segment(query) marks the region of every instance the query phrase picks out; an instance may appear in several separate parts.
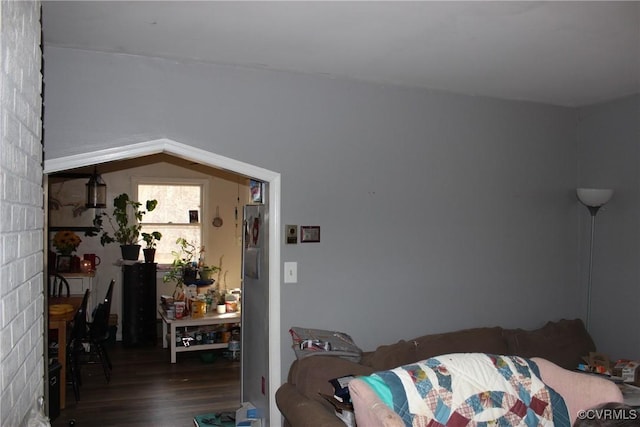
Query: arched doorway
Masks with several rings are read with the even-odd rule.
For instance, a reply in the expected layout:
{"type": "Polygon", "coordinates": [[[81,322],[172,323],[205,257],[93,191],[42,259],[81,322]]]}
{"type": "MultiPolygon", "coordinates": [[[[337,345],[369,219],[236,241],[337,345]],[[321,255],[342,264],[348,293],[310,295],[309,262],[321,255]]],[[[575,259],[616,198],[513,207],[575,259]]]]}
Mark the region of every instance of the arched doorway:
{"type": "MultiPolygon", "coordinates": [[[[268,408],[267,426],[270,419],[279,420],[279,413],[273,397],[281,381],[280,354],[280,246],[279,241],[280,229],[281,181],[278,173],[222,156],[168,139],[157,139],[86,153],[81,153],[58,158],[44,160],[43,173],[47,174],[114,161],[123,160],[160,153],[164,153],[212,167],[223,169],[265,182],[268,186],[268,243],[269,247],[268,308],[262,321],[268,323],[268,331],[263,340],[268,348],[267,355],[262,351],[246,351],[253,357],[268,357],[267,361],[263,361],[267,371],[264,376],[268,379],[267,392],[264,403],[268,408]]],[[[243,384],[249,381],[259,387],[262,378],[243,379],[243,384]]],[[[252,396],[243,389],[243,400],[249,400],[252,396]]],[[[254,402],[258,407],[263,402],[254,402]]]]}

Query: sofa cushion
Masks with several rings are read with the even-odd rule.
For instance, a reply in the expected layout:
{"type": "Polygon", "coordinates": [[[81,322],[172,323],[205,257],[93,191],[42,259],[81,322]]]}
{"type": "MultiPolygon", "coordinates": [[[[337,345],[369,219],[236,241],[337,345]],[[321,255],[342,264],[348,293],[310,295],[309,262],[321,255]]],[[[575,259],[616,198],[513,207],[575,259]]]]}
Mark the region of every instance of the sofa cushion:
{"type": "Polygon", "coordinates": [[[410,363],[415,360],[415,343],[412,341],[401,340],[396,343],[388,345],[379,346],[369,357],[362,361],[375,370],[384,370],[410,363]]]}
{"type": "Polygon", "coordinates": [[[506,354],[507,348],[506,342],[502,334],[503,330],[501,327],[484,327],[461,330],[452,332],[433,335],[429,335],[416,339],[417,344],[416,357],[415,361],[426,359],[440,355],[454,353],[479,353],[506,354]]]}
{"type": "Polygon", "coordinates": [[[587,355],[596,349],[593,340],[585,328],[583,322],[579,319],[569,320],[563,319],[557,322],[549,322],[539,329],[531,331],[527,331],[519,329],[503,331],[508,347],[508,353],[525,357],[538,357],[546,359],[566,369],[575,369],[581,361],[581,357],[587,355]]]}
{"type": "Polygon", "coordinates": [[[372,356],[367,359],[367,363],[376,370],[385,370],[412,363],[438,355],[454,353],[468,353],[472,352],[481,353],[507,354],[507,346],[500,327],[483,327],[422,336],[409,341],[401,341],[397,343],[378,347],[372,356]]]}

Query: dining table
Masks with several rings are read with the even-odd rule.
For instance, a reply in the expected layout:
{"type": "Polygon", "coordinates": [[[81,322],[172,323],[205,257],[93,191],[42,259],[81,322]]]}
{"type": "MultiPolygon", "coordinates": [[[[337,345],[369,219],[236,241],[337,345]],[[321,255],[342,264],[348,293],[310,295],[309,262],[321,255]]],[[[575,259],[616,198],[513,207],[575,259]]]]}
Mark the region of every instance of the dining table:
{"type": "Polygon", "coordinates": [[[73,319],[77,310],[82,303],[83,295],[71,295],[68,297],[49,297],[48,302],[48,306],[59,304],[70,304],[74,310],[64,314],[51,314],[47,309],[48,317],[48,330],[57,330],[58,354],[58,361],[61,366],[59,378],[60,390],[60,409],[64,409],[66,405],[66,357],[67,331],[70,323],[73,319]]]}

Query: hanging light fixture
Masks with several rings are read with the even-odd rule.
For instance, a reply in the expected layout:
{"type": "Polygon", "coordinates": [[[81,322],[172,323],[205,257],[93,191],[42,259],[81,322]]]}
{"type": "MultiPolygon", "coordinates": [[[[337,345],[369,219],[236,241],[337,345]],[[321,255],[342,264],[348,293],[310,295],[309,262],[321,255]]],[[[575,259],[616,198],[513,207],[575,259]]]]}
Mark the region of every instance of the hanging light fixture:
{"type": "Polygon", "coordinates": [[[94,166],[94,173],[86,184],[86,194],[87,192],[86,208],[106,208],[106,201],[107,187],[102,178],[97,172],[97,168],[94,166]]]}

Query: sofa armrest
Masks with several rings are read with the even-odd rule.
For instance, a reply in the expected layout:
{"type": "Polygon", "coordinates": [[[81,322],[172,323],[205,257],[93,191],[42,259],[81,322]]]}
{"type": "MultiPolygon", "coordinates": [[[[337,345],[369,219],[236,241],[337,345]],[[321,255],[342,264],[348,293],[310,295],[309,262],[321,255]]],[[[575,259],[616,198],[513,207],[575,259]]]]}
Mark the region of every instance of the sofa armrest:
{"type": "Polygon", "coordinates": [[[345,425],[334,413],[319,402],[308,398],[299,392],[295,386],[289,383],[285,383],[276,391],[276,404],[289,425],[293,427],[301,427],[313,425],[315,427],[345,427],[345,425]]]}
{"type": "Polygon", "coordinates": [[[294,362],[289,372],[288,383],[294,385],[301,394],[313,400],[324,402],[319,393],[333,395],[334,389],[329,380],[349,375],[368,375],[373,373],[373,369],[348,360],[336,357],[326,356],[311,356],[294,362]]]}

